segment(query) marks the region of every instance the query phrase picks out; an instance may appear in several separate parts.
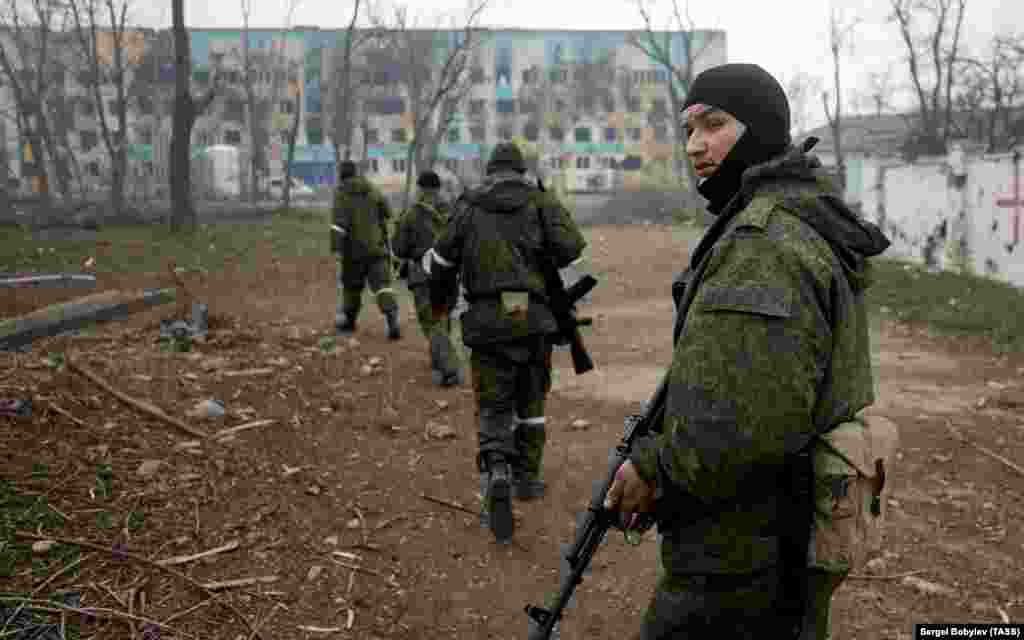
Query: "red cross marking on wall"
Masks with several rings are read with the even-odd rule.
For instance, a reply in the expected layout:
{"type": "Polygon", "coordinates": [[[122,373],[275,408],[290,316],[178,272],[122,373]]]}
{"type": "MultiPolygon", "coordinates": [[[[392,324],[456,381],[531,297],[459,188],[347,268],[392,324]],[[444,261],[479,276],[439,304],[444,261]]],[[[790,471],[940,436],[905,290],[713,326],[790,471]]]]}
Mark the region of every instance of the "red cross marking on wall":
{"type": "Polygon", "coordinates": [[[1020,221],[1021,207],[1024,206],[1024,199],[1022,201],[1020,171],[1020,151],[1014,153],[1013,160],[1014,171],[1013,180],[1013,196],[1010,198],[1000,198],[996,200],[996,206],[1003,208],[1012,208],[1013,245],[1017,245],[1020,237],[1020,221]]]}

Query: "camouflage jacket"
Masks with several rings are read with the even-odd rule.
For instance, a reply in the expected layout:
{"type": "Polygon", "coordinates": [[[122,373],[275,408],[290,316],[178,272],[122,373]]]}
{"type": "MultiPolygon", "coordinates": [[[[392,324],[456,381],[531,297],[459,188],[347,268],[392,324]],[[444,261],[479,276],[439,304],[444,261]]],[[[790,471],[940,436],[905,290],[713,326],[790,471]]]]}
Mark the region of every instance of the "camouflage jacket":
{"type": "Polygon", "coordinates": [[[333,211],[333,223],[346,231],[344,238],[332,230],[332,251],[343,253],[347,258],[355,260],[388,257],[388,223],[391,217],[391,209],[385,197],[364,176],[356,176],[343,180],[336,190],[333,211]]]}
{"type": "Polygon", "coordinates": [[[814,157],[794,148],[772,161],[746,170],[738,195],[730,202],[695,250],[690,266],[672,285],[677,308],[673,359],[666,376],[667,398],[661,433],[639,441],[631,458],[641,476],[656,483],[657,514],[663,538],[662,561],[674,573],[726,573],[755,571],[778,563],[780,538],[785,526],[780,514],[787,498],[781,489],[787,462],[815,436],[850,418],[873,401],[873,379],[864,292],[870,282],[869,257],[882,253],[889,242],[873,224],[860,219],[839,200],[814,157]]]}
{"type": "Polygon", "coordinates": [[[458,200],[452,221],[433,247],[439,261],[459,267],[470,308],[461,317],[464,343],[470,346],[506,341],[531,335],[553,333],[558,329],[547,302],[539,257],[542,251],[559,268],[563,268],[579,257],[587,244],[570,213],[553,194],[542,192],[531,179],[513,172],[493,174],[478,188],[467,192],[458,200]],[[528,292],[529,303],[526,314],[506,314],[501,298],[503,292],[528,292]]]}
{"type": "Polygon", "coordinates": [[[408,281],[409,287],[429,283],[429,277],[423,269],[421,262],[423,255],[430,249],[449,223],[451,206],[436,194],[427,192],[421,194],[417,201],[402,216],[397,227],[393,247],[394,254],[399,258],[410,260],[408,281]]]}

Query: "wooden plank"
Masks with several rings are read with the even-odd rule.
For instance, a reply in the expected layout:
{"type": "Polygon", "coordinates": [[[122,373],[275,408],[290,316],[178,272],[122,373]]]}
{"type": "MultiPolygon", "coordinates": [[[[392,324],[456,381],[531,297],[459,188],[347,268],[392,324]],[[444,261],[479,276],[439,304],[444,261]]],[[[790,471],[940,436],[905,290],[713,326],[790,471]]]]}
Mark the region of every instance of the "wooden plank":
{"type": "Polygon", "coordinates": [[[57,335],[67,331],[124,317],[154,306],[170,303],[176,300],[176,288],[154,290],[132,291],[110,290],[82,297],[69,302],[48,306],[19,317],[0,321],[0,350],[9,350],[29,344],[39,338],[57,335]]]}

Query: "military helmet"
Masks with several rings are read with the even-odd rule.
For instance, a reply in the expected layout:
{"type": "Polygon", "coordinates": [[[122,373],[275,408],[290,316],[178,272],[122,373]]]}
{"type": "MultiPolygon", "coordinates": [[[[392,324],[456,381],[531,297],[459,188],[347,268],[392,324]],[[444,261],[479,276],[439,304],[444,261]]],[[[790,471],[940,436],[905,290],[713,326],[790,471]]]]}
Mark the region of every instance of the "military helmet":
{"type": "Polygon", "coordinates": [[[486,173],[491,174],[500,171],[516,171],[521,173],[526,171],[525,161],[522,152],[516,144],[507,142],[505,143],[499,143],[494,149],[486,167],[486,173]]]}

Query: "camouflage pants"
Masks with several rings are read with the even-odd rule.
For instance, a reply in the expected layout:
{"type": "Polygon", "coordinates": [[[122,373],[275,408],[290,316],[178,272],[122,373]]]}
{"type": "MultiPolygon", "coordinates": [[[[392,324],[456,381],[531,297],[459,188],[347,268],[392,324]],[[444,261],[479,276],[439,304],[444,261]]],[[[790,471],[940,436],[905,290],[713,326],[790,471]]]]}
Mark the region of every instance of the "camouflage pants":
{"type": "Polygon", "coordinates": [[[535,476],[540,473],[544,447],[546,441],[545,400],[551,386],[551,347],[544,336],[533,336],[519,340],[472,347],[471,362],[474,389],[477,401],[479,422],[479,451],[482,462],[490,452],[501,453],[518,469],[535,476]]]}
{"type": "Polygon", "coordinates": [[[368,284],[370,289],[375,295],[377,303],[381,311],[386,314],[397,310],[397,302],[392,286],[392,276],[388,259],[383,257],[364,260],[352,260],[343,254],[338,256],[338,284],[340,292],[338,310],[353,319],[357,317],[361,308],[363,287],[368,284]]]}
{"type": "Polygon", "coordinates": [[[638,640],[701,640],[709,638],[727,638],[734,640],[774,638],[793,638],[791,619],[779,616],[778,607],[780,576],[775,568],[752,574],[681,575],[665,574],[660,578],[650,605],[644,615],[638,640]]]}
{"type": "Polygon", "coordinates": [[[430,296],[430,287],[428,282],[411,286],[413,295],[416,314],[422,333],[427,339],[430,351],[432,369],[446,373],[456,371],[459,367],[456,354],[451,339],[451,318],[447,317],[439,321],[434,321],[430,296]]]}

